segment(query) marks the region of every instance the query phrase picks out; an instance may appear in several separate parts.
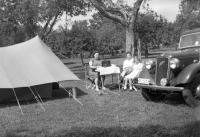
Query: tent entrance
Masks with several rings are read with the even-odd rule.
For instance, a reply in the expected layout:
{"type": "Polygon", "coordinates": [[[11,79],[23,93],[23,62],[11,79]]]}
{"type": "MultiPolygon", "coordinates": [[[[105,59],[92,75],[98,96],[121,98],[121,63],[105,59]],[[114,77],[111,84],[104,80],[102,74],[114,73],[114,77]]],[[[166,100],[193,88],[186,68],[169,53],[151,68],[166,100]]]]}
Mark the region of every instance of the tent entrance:
{"type": "MultiPolygon", "coordinates": [[[[52,97],[52,83],[48,83],[48,84],[37,85],[35,86],[31,86],[31,89],[37,94],[35,95],[39,94],[42,99],[51,99],[52,97]]],[[[7,88],[0,88],[0,103],[2,104],[16,102],[16,98],[14,94],[13,93],[13,89],[7,88]]],[[[21,88],[16,88],[14,89],[19,100],[20,101],[30,101],[35,100],[35,98],[31,92],[30,91],[29,87],[23,87],[21,88]]]]}

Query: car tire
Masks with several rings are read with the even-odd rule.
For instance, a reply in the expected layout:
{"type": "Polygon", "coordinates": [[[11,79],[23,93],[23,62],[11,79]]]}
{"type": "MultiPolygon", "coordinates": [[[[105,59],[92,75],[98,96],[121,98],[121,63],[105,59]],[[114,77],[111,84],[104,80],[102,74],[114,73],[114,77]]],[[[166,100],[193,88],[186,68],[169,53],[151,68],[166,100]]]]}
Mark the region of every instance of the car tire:
{"type": "Polygon", "coordinates": [[[184,98],[185,103],[192,107],[196,107],[197,105],[197,101],[192,93],[192,90],[185,88],[182,92],[183,100],[184,98]]]}
{"type": "Polygon", "coordinates": [[[160,93],[160,94],[155,92],[155,91],[149,89],[143,88],[142,87],[141,92],[142,96],[146,99],[144,100],[151,101],[162,101],[165,97],[165,95],[160,93]]]}
{"type": "Polygon", "coordinates": [[[198,105],[198,100],[195,98],[197,97],[196,94],[196,89],[200,84],[200,73],[198,74],[193,78],[192,82],[191,82],[186,85],[184,91],[183,89],[182,95],[184,100],[189,106],[194,107],[198,105]]]}

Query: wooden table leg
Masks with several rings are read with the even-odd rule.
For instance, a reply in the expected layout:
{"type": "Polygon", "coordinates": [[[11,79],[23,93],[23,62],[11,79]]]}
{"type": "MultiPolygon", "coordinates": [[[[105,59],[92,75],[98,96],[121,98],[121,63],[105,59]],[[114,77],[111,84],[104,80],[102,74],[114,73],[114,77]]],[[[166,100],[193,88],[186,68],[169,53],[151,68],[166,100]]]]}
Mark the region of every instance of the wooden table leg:
{"type": "Polygon", "coordinates": [[[101,77],[100,75],[101,79],[102,89],[104,87],[103,78],[102,74],[101,77]]]}
{"type": "Polygon", "coordinates": [[[120,86],[120,74],[118,74],[118,80],[119,92],[121,91],[120,86]]]}

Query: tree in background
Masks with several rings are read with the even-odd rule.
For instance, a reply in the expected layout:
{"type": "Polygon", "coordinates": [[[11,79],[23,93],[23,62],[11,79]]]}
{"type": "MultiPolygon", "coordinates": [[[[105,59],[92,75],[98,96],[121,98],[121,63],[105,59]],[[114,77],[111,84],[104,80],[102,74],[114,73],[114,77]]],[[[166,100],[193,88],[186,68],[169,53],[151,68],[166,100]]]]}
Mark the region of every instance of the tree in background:
{"type": "Polygon", "coordinates": [[[153,11],[149,9],[148,8],[147,12],[140,14],[139,14],[138,18],[137,29],[139,36],[138,36],[140,40],[142,51],[145,55],[147,58],[148,56],[148,50],[151,49],[157,49],[161,48],[170,47],[172,46],[174,42],[173,41],[174,39],[173,34],[174,30],[173,23],[169,23],[165,18],[153,11]]]}
{"type": "Polygon", "coordinates": [[[122,50],[125,44],[125,31],[122,26],[115,22],[102,16],[98,13],[93,15],[93,19],[90,20],[90,26],[89,26],[93,31],[95,34],[98,47],[98,51],[102,54],[110,54],[114,55],[117,51],[122,50]]]}
{"type": "Polygon", "coordinates": [[[113,2],[112,0],[89,0],[92,4],[99,12],[101,15],[114,21],[120,24],[125,28],[126,32],[126,51],[132,51],[133,54],[134,52],[134,35],[136,31],[135,32],[135,27],[139,10],[144,0],[136,0],[133,7],[129,7],[128,5],[124,4],[124,1],[122,0],[117,0],[117,2],[113,2]]]}
{"type": "Polygon", "coordinates": [[[67,47],[72,47],[72,51],[74,54],[78,54],[80,55],[82,64],[84,65],[83,58],[84,54],[84,50],[85,51],[95,50],[96,46],[97,45],[94,45],[93,41],[93,37],[91,32],[90,31],[88,27],[88,25],[87,21],[82,21],[80,22],[76,22],[72,25],[72,29],[69,32],[69,36],[68,34],[69,39],[67,47]]]}
{"type": "Polygon", "coordinates": [[[179,38],[181,33],[186,30],[194,29],[195,28],[199,28],[200,26],[200,2],[197,0],[182,0],[179,7],[180,7],[180,14],[177,15],[176,20],[174,25],[175,29],[175,33],[177,37],[176,40],[178,41],[179,38]]]}
{"type": "MultiPolygon", "coordinates": [[[[76,21],[72,26],[70,30],[66,28],[61,27],[59,31],[56,31],[49,35],[49,41],[48,45],[54,46],[54,52],[61,57],[64,56],[73,57],[71,56],[80,54],[83,63],[83,57],[84,53],[89,53],[90,57],[96,51],[102,54],[108,54],[115,55],[118,51],[122,51],[126,41],[125,34],[125,29],[119,24],[111,20],[106,18],[97,12],[89,22],[85,21],[76,21]]],[[[137,32],[138,32],[143,53],[148,57],[148,49],[155,49],[169,47],[174,43],[173,31],[174,31],[173,23],[169,23],[166,19],[156,13],[152,11],[146,12],[148,13],[139,14],[138,19],[137,32]]]]}
{"type": "Polygon", "coordinates": [[[52,29],[59,17],[65,13],[66,14],[71,16],[75,16],[81,14],[85,14],[85,13],[87,9],[87,4],[82,1],[78,0],[1,0],[0,3],[0,29],[2,33],[1,34],[0,42],[1,46],[5,46],[13,44],[24,41],[33,37],[36,35],[40,35],[42,39],[44,39],[49,35],[52,30],[52,29]],[[23,37],[19,37],[19,34],[23,34],[23,37]]]}

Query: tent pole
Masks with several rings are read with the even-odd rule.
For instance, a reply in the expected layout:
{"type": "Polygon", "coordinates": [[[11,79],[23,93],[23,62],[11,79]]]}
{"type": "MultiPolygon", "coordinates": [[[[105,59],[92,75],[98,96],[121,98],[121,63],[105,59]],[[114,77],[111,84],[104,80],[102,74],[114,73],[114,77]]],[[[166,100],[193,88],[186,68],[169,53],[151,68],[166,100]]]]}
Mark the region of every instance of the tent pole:
{"type": "Polygon", "coordinates": [[[35,87],[34,88],[34,89],[36,93],[39,98],[39,99],[43,105],[44,103],[41,97],[35,87]]]}
{"type": "Polygon", "coordinates": [[[22,110],[21,106],[19,102],[19,100],[17,96],[14,88],[12,88],[13,91],[16,99],[19,107],[22,115],[24,115],[23,111],[22,110]]]}
{"type": "Polygon", "coordinates": [[[45,109],[42,104],[39,100],[37,96],[36,96],[31,88],[32,87],[28,87],[31,92],[35,98],[36,100],[39,104],[45,113],[45,109]]]}
{"type": "Polygon", "coordinates": [[[83,106],[83,103],[81,102],[68,91],[65,89],[63,85],[57,82],[68,94],[72,96],[74,100],[78,102],[79,104],[83,106]]]}

